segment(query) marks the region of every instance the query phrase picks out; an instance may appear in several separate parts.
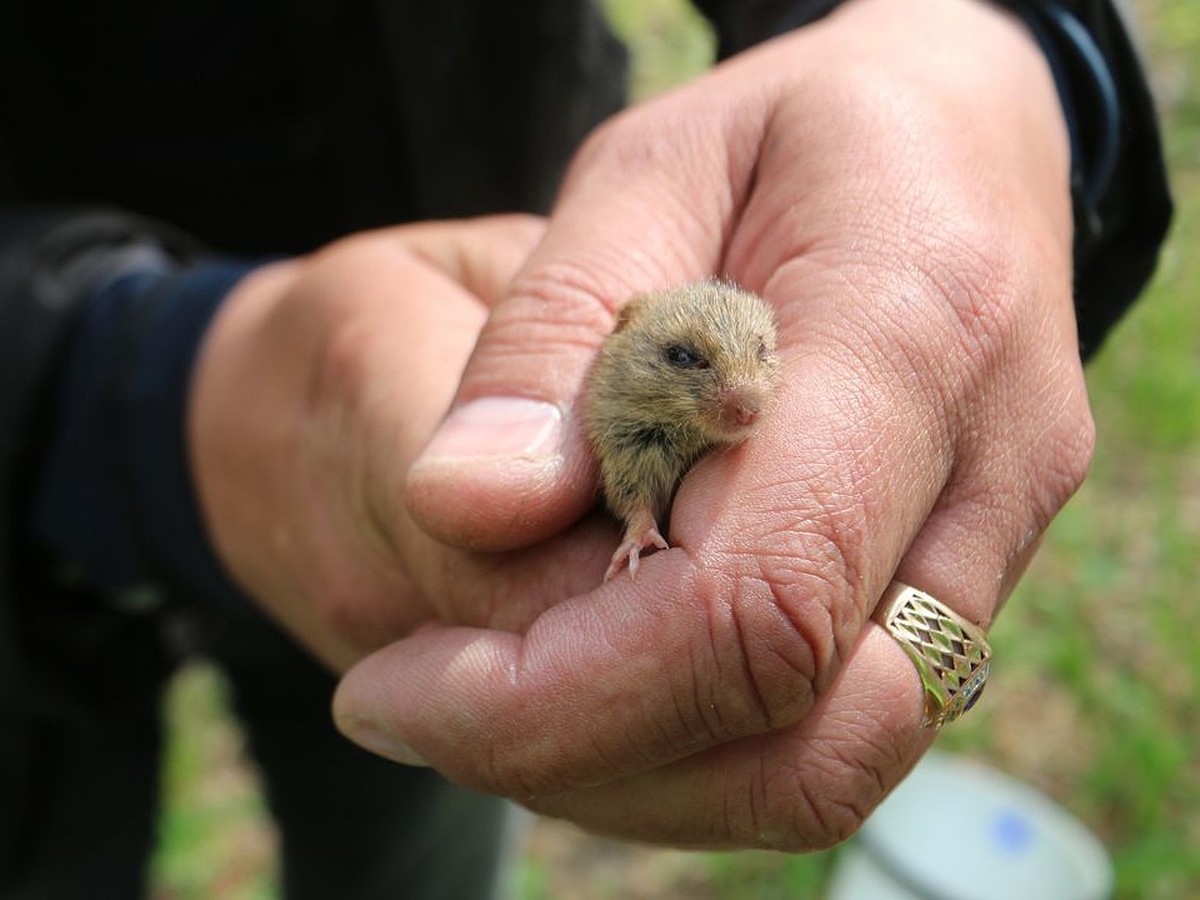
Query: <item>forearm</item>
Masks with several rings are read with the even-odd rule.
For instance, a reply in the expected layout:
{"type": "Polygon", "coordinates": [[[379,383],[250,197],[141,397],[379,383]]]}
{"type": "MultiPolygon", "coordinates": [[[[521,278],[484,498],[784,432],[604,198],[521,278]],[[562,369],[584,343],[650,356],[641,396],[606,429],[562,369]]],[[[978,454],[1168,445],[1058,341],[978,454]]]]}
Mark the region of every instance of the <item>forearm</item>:
{"type": "Polygon", "coordinates": [[[7,455],[5,473],[21,490],[4,505],[16,539],[35,552],[21,557],[46,561],[45,570],[28,574],[89,588],[116,599],[149,587],[208,597],[231,597],[233,593],[212,556],[198,519],[183,442],[183,412],[192,359],[210,316],[231,285],[250,267],[231,261],[201,261],[201,253],[190,241],[159,225],[119,214],[92,213],[60,217],[48,228],[35,225],[9,244],[3,313],[21,327],[5,336],[26,350],[13,379],[6,380],[7,434],[20,443],[7,455]]]}

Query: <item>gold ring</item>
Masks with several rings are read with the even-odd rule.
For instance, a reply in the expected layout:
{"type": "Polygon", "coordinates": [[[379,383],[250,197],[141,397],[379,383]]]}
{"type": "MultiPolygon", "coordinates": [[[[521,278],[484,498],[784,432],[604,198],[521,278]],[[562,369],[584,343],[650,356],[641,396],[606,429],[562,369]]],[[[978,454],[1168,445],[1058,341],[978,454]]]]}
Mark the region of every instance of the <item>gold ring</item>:
{"type": "Polygon", "coordinates": [[[990,667],[991,650],[983,630],[957,614],[932,596],[899,581],[893,581],[883,595],[874,617],[902,647],[916,666],[925,692],[924,727],[938,727],[957,719],[974,705],[981,696],[990,667]]]}

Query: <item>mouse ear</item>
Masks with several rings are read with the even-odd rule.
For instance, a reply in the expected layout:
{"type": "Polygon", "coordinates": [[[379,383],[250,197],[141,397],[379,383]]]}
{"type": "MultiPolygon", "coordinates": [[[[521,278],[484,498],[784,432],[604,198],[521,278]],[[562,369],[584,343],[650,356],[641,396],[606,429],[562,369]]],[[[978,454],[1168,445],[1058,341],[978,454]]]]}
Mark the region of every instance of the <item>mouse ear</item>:
{"type": "Polygon", "coordinates": [[[618,311],[613,333],[620,332],[649,308],[663,299],[662,293],[648,292],[635,295],[628,300],[618,311]]]}
{"type": "Polygon", "coordinates": [[[636,318],[643,307],[645,306],[646,294],[640,294],[634,296],[623,305],[617,313],[616,321],[613,329],[613,333],[617,333],[621,331],[631,322],[636,318]]]}

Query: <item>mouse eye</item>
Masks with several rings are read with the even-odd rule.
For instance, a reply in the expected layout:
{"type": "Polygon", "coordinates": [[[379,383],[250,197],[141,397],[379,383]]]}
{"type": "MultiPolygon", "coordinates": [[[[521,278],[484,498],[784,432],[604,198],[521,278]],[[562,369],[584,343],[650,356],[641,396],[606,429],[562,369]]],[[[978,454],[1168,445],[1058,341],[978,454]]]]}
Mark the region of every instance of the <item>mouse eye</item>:
{"type": "Polygon", "coordinates": [[[688,369],[708,369],[709,361],[694,350],[682,345],[673,344],[665,347],[663,353],[665,360],[671,365],[677,368],[688,369]]]}

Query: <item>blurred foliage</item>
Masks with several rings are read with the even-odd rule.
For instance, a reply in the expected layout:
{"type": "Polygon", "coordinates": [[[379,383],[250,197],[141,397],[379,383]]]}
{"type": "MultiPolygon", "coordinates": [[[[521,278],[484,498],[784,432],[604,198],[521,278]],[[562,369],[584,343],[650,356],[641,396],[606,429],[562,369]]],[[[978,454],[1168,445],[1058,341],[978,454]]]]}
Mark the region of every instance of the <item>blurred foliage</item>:
{"type": "Polygon", "coordinates": [[[217,898],[264,900],[278,896],[276,862],[278,842],[253,769],[247,762],[242,733],[230,715],[226,684],[217,671],[203,664],[188,665],[174,678],[164,702],[169,740],[162,770],[164,805],[159,827],[159,844],[150,875],[154,900],[213,900],[217,898]]]}

